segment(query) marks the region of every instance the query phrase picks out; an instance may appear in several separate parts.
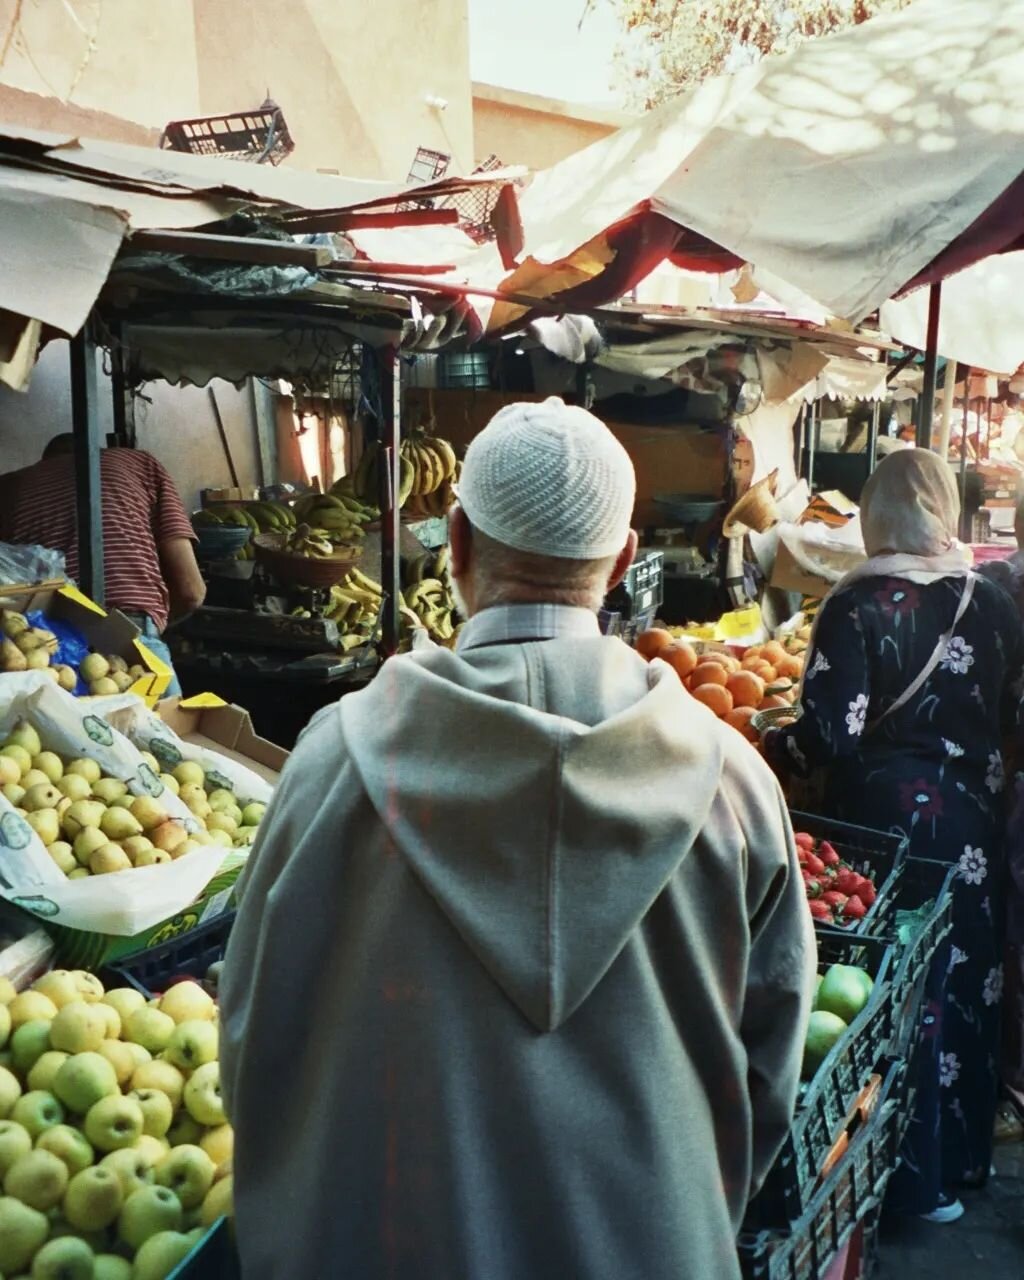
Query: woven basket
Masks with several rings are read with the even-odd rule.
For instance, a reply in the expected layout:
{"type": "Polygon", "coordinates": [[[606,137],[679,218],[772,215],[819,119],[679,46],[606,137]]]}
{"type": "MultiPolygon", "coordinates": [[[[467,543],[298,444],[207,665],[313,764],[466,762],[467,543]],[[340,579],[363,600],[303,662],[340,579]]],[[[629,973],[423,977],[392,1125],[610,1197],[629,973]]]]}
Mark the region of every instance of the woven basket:
{"type": "Polygon", "coordinates": [[[774,499],[778,477],[777,468],[753,485],[734,505],[725,518],[723,525],[723,536],[730,538],[742,537],[751,532],[764,533],[778,522],[778,514],[774,499]]]}
{"type": "Polygon", "coordinates": [[[254,537],[255,560],[263,564],[278,581],[307,587],[329,587],[343,580],[350,570],[362,557],[362,548],[341,548],[332,555],[323,557],[309,557],[282,549],[281,544],[285,535],[267,533],[254,537]]]}

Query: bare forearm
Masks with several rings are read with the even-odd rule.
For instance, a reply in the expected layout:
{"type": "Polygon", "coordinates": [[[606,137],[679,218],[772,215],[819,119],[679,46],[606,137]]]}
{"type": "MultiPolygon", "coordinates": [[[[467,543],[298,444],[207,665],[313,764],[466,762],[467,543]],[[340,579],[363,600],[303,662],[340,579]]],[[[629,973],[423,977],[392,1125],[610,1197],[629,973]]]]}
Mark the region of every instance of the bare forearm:
{"type": "Polygon", "coordinates": [[[190,540],[182,538],[163,542],[160,547],[160,558],[170,600],[170,616],[172,623],[187,616],[201,606],[206,596],[206,586],[198,567],[190,540]]]}

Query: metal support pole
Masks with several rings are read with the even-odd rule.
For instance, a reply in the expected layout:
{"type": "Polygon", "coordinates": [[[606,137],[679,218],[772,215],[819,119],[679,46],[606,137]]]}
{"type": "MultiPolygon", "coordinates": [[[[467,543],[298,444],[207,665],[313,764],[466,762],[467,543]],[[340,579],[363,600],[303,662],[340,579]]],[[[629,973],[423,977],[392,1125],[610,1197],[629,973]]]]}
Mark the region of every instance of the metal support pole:
{"type": "Polygon", "coordinates": [[[923,388],[919,404],[919,417],[917,427],[917,446],[930,449],[934,410],[938,349],[938,339],[941,308],[941,281],[930,286],[923,388]]]}
{"type": "Polygon", "coordinates": [[[127,382],[125,367],[125,356],[121,341],[121,325],[117,320],[110,323],[111,337],[110,357],[111,367],[113,430],[107,444],[117,447],[136,448],[136,431],[134,411],[134,398],[127,382]]]}
{"type": "Polygon", "coordinates": [[[946,363],[944,380],[939,442],[937,452],[944,462],[948,457],[952,414],[958,366],[956,361],[951,360],[946,363]]]}
{"type": "Polygon", "coordinates": [[[100,458],[102,445],[98,412],[95,349],[88,322],[70,342],[71,398],[72,422],[74,437],[76,512],[78,560],[78,586],[97,604],[104,602],[104,581],[101,470],[100,458]]]}
{"type": "Polygon", "coordinates": [[[960,522],[960,540],[967,542],[969,534],[965,509],[967,467],[968,453],[968,437],[970,402],[969,397],[970,369],[966,367],[964,382],[964,398],[960,464],[959,469],[959,489],[961,513],[960,522]]]}
{"type": "Polygon", "coordinates": [[[874,400],[868,435],[867,449],[868,457],[867,474],[870,478],[876,464],[877,445],[880,428],[881,412],[881,400],[874,400]]]}
{"type": "Polygon", "coordinates": [[[818,445],[820,441],[820,404],[814,401],[810,407],[809,441],[808,454],[807,481],[809,490],[813,494],[814,471],[815,459],[818,445]]]}
{"type": "Polygon", "coordinates": [[[385,599],[382,645],[386,658],[397,652],[400,632],[400,570],[401,512],[398,502],[400,480],[401,412],[401,364],[396,347],[386,347],[380,353],[381,402],[384,416],[381,436],[380,497],[381,519],[381,584],[385,599]]]}

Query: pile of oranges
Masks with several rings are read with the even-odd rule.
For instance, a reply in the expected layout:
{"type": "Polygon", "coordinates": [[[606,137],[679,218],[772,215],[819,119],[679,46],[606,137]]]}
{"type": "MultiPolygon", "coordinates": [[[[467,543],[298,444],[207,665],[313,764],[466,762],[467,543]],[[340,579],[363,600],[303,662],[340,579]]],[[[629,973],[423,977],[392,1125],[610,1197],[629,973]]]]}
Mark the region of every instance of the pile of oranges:
{"type": "Polygon", "coordinates": [[[748,648],[741,659],[729,653],[715,651],[700,654],[685,640],[678,640],[665,630],[654,628],[641,633],[636,639],[636,650],[647,659],[659,658],[672,667],[690,693],[750,741],[757,743],[760,737],[751,722],[756,711],[791,706],[795,700],[802,663],[801,657],[789,653],[776,641],[748,648]]]}

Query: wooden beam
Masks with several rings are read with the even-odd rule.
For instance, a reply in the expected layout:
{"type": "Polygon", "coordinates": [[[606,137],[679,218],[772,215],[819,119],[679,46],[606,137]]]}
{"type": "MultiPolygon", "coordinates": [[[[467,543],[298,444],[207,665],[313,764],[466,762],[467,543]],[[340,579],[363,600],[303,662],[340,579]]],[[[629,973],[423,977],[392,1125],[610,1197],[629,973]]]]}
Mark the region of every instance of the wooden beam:
{"type": "Polygon", "coordinates": [[[459,223],[458,209],[450,208],[418,208],[413,209],[372,212],[355,212],[343,209],[322,211],[287,219],[287,227],[296,233],[307,233],[426,226],[453,225],[459,223]]]}
{"type": "Polygon", "coordinates": [[[164,253],[267,265],[292,265],[314,270],[334,261],[334,252],[327,246],[302,245],[269,239],[209,234],[201,232],[144,230],[136,233],[130,239],[130,246],[164,253]]]}

